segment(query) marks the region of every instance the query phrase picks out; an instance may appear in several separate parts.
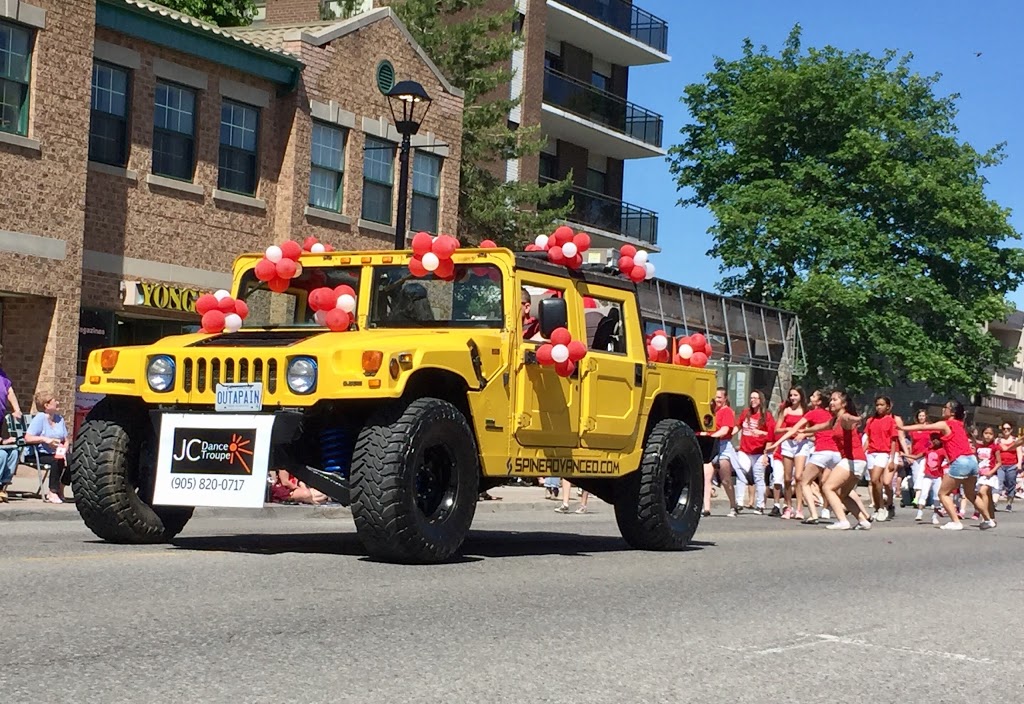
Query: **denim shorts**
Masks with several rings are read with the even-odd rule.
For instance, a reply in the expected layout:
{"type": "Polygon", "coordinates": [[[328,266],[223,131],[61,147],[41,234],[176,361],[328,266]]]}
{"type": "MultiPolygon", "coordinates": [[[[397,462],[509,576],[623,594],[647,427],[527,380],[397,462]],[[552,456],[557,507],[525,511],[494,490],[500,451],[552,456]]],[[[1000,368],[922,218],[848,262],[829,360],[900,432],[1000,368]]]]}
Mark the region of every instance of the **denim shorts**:
{"type": "Polygon", "coordinates": [[[979,467],[977,457],[973,455],[964,455],[953,461],[949,466],[947,471],[948,475],[956,479],[964,479],[978,475],[979,467]]]}

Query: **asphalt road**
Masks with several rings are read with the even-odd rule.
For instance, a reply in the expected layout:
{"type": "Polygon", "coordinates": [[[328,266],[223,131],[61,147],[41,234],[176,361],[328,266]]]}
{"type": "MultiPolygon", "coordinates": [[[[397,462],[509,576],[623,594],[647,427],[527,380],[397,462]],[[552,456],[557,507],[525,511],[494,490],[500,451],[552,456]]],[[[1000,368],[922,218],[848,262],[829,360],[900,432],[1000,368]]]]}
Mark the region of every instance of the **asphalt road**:
{"type": "Polygon", "coordinates": [[[691,551],[672,554],[627,551],[608,509],[589,516],[523,512],[480,515],[462,560],[441,566],[414,567],[379,564],[364,559],[348,519],[195,520],[172,546],[123,547],[99,543],[77,522],[13,522],[1,525],[0,582],[5,609],[0,626],[0,701],[15,702],[463,702],[1020,702],[1023,696],[1024,516],[1002,514],[996,531],[943,532],[911,523],[909,512],[867,533],[839,533],[755,516],[705,519],[691,551]]]}

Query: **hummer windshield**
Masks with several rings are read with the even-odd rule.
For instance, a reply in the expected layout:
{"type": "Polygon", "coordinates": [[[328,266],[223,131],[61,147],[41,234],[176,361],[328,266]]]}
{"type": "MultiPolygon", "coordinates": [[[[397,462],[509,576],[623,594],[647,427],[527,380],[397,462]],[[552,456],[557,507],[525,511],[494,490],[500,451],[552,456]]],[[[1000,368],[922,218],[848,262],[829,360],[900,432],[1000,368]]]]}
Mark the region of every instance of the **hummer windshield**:
{"type": "Polygon", "coordinates": [[[445,281],[430,275],[420,278],[412,276],[407,266],[382,266],[373,268],[373,287],[368,328],[420,327],[462,327],[501,328],[503,324],[502,277],[499,269],[492,265],[456,265],[454,281],[445,281]]]}
{"type": "Polygon", "coordinates": [[[244,323],[244,327],[318,327],[314,317],[314,312],[307,304],[308,294],[317,288],[326,286],[332,288],[346,284],[358,292],[362,267],[316,267],[306,266],[298,277],[291,280],[290,286],[285,292],[277,293],[270,290],[265,282],[259,281],[251,270],[244,274],[238,295],[249,305],[249,314],[244,323]]]}

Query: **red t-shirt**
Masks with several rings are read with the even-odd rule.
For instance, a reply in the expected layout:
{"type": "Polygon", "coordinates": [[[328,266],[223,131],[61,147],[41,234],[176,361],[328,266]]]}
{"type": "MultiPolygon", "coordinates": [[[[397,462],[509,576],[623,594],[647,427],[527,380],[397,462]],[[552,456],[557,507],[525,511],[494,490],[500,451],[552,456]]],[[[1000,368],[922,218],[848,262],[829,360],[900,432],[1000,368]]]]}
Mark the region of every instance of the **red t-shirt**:
{"type": "MultiPolygon", "coordinates": [[[[1017,463],[1017,448],[1006,450],[1003,445],[1005,439],[1001,438],[997,440],[998,454],[999,462],[1000,466],[1015,466],[1017,463]]],[[[1011,438],[1007,444],[1011,444],[1016,441],[1016,438],[1011,438]]]]}
{"type": "Polygon", "coordinates": [[[994,469],[993,462],[996,458],[997,454],[997,447],[994,442],[990,444],[982,444],[978,445],[975,451],[979,464],[979,470],[982,472],[990,468],[994,469]]]}
{"type": "Polygon", "coordinates": [[[530,340],[540,333],[540,326],[539,319],[534,317],[523,318],[523,336],[524,340],[530,340]]]}
{"type": "Polygon", "coordinates": [[[786,429],[793,427],[804,417],[804,413],[788,412],[784,412],[780,424],[781,428],[786,429]]]}
{"type": "Polygon", "coordinates": [[[868,453],[889,453],[892,449],[892,441],[898,437],[897,426],[894,418],[890,414],[882,417],[871,417],[867,422],[865,428],[868,438],[868,453]]]}
{"type": "MultiPolygon", "coordinates": [[[[728,406],[723,406],[717,410],[715,414],[716,428],[720,429],[726,427],[735,430],[736,422],[735,414],[732,408],[728,406]]],[[[727,440],[731,438],[731,432],[730,434],[719,439],[727,440]]]]}
{"type": "Polygon", "coordinates": [[[854,429],[849,430],[843,429],[839,423],[836,423],[832,430],[832,439],[845,459],[866,461],[866,456],[863,445],[861,434],[854,429]]]}
{"type": "Polygon", "coordinates": [[[774,436],[775,423],[772,415],[760,411],[752,413],[746,408],[741,414],[739,421],[741,429],[741,436],[739,450],[744,453],[754,455],[763,454],[766,446],[774,436]],[[766,434],[758,434],[759,430],[766,434]],[[763,418],[763,427],[760,426],[763,418]]]}
{"type": "Polygon", "coordinates": [[[944,449],[931,449],[926,453],[925,474],[928,477],[934,479],[943,477],[944,472],[944,468],[948,463],[946,453],[944,449]]]}
{"type": "MultiPolygon", "coordinates": [[[[831,428],[815,433],[814,442],[816,452],[823,452],[827,451],[838,452],[838,448],[833,437],[831,428]]],[[[815,408],[806,413],[804,417],[810,426],[820,425],[820,424],[833,419],[832,413],[824,408],[815,408]]]]}
{"type": "Polygon", "coordinates": [[[931,437],[932,433],[929,431],[911,431],[910,436],[912,445],[911,450],[911,454],[916,455],[925,456],[931,448],[931,437]]]}
{"type": "Polygon", "coordinates": [[[950,429],[950,433],[940,437],[947,455],[951,463],[964,456],[973,454],[968,436],[964,428],[963,422],[950,417],[945,421],[950,429]]]}

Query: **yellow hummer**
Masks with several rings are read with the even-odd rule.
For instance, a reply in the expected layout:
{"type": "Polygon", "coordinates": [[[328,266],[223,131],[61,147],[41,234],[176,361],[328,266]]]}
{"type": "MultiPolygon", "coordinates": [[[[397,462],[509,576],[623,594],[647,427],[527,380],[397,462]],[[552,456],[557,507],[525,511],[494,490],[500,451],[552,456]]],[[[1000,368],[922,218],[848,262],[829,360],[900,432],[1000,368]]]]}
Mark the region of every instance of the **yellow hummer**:
{"type": "Polygon", "coordinates": [[[549,263],[542,254],[495,248],[456,250],[454,280],[410,274],[411,251],[302,253],[298,273],[285,292],[272,292],[253,272],[262,255],[243,255],[235,261],[232,296],[247,302],[250,314],[237,332],[173,336],[151,345],[101,349],[90,353],[83,391],[105,395],[84,421],[70,455],[75,502],[87,526],[103,540],[131,543],[165,542],[181,531],[197,506],[263,507],[270,472],[284,470],[350,508],[359,537],[371,557],[400,562],[437,562],[458,551],[472,523],[479,494],[512,478],[564,477],[613,505],[620,532],[631,546],[646,549],[681,549],[691,540],[701,516],[704,465],[712,446],[698,434],[714,427],[709,403],[715,388],[714,371],[649,362],[635,284],[615,274],[614,262],[602,261],[575,271],[549,263]],[[334,332],[320,325],[307,297],[314,288],[347,284],[357,292],[350,329],[334,332]],[[538,361],[537,349],[561,326],[587,350],[569,377],[538,361]]]}

